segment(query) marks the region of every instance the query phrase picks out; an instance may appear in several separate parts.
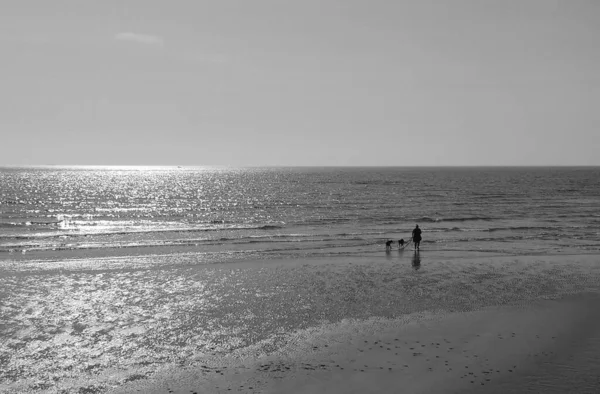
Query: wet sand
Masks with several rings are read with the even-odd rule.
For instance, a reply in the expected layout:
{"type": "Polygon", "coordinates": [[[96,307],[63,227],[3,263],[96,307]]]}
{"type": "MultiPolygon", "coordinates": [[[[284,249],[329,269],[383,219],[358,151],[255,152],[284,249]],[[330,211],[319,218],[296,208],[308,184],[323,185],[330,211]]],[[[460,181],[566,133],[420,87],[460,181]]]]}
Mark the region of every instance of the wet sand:
{"type": "Polygon", "coordinates": [[[495,308],[477,312],[454,314],[418,324],[412,324],[403,329],[390,329],[380,333],[354,336],[332,333],[332,338],[345,341],[340,352],[321,352],[315,361],[320,362],[330,360],[331,374],[299,373],[269,387],[267,392],[307,393],[322,392],[332,393],[391,392],[397,390],[407,393],[427,393],[476,392],[480,393],[537,392],[596,392],[600,387],[600,379],[596,373],[600,367],[600,313],[598,309],[600,298],[596,295],[570,297],[561,301],[547,301],[535,303],[527,307],[495,308]]]}
{"type": "Polygon", "coordinates": [[[596,393],[600,387],[600,312],[600,294],[573,295],[560,300],[543,300],[520,306],[486,308],[480,311],[445,314],[417,314],[410,319],[388,321],[377,319],[340,323],[306,331],[298,337],[304,337],[301,343],[296,342],[274,355],[242,365],[213,369],[207,366],[196,372],[177,373],[154,386],[142,385],[135,390],[150,393],[217,393],[232,392],[265,393],[520,393],[528,392],[561,393],[596,393]]]}
{"type": "Polygon", "coordinates": [[[0,295],[2,319],[0,391],[9,393],[144,392],[156,393],[285,392],[384,392],[404,386],[402,392],[435,392],[444,388],[462,391],[473,388],[508,392],[513,387],[558,386],[549,378],[566,374],[566,381],[577,380],[583,392],[594,385],[586,371],[598,367],[596,293],[600,293],[600,256],[594,255],[533,256],[462,256],[422,251],[417,262],[413,253],[371,254],[310,259],[285,259],[199,264],[193,255],[180,255],[5,264],[0,271],[0,295]]]}
{"type": "MultiPolygon", "coordinates": [[[[579,275],[578,268],[593,274],[600,262],[596,256],[578,256],[571,259],[535,256],[517,258],[503,267],[496,265],[507,258],[494,258],[486,265],[473,261],[477,268],[472,271],[464,271],[466,260],[457,260],[454,266],[436,273],[434,282],[423,288],[415,287],[413,295],[427,300],[414,310],[396,318],[373,317],[364,319],[344,318],[334,323],[326,322],[290,333],[284,344],[273,353],[265,354],[260,343],[226,356],[207,359],[198,368],[172,368],[159,372],[151,379],[125,386],[114,392],[181,393],[218,393],[233,392],[256,393],[511,393],[534,392],[557,393],[596,393],[600,387],[596,372],[600,367],[600,298],[599,292],[583,292],[594,287],[594,275],[579,275]],[[469,284],[472,294],[459,296],[461,287],[469,284]],[[494,276],[492,272],[500,268],[502,273],[494,276]]],[[[336,279],[330,273],[343,276],[347,268],[335,265],[311,267],[334,287],[336,279]]],[[[360,266],[372,276],[383,267],[360,266]]]]}

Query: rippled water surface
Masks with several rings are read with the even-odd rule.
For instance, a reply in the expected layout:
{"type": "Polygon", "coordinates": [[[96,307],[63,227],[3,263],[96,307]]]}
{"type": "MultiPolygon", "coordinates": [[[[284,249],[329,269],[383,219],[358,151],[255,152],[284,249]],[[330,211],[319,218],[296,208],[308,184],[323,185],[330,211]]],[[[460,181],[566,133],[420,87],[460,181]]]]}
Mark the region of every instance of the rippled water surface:
{"type": "Polygon", "coordinates": [[[85,168],[0,168],[0,258],[13,258],[42,251],[59,257],[92,255],[100,250],[105,255],[122,254],[117,249],[128,247],[130,254],[155,253],[157,247],[197,247],[196,251],[258,251],[271,252],[325,248],[334,253],[338,247],[375,245],[385,238],[408,238],[416,222],[426,231],[423,243],[435,249],[493,249],[505,251],[526,240],[533,252],[568,247],[597,251],[600,228],[600,168],[590,168],[258,168],[248,169],[186,168],[85,168]]]}

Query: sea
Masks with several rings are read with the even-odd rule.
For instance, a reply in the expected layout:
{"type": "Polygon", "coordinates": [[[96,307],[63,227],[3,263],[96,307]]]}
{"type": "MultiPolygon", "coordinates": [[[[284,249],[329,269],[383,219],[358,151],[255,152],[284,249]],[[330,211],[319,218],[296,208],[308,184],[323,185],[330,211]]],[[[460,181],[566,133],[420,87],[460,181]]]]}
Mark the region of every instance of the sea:
{"type": "Polygon", "coordinates": [[[108,393],[168,374],[175,368],[203,369],[203,374],[235,367],[236,362],[258,359],[299,341],[301,332],[326,325],[376,318],[393,319],[433,310],[462,311],[581,291],[600,291],[600,167],[338,167],[161,167],[17,166],[0,168],[0,393],[108,393]],[[409,241],[416,224],[423,230],[420,250],[398,248],[397,240],[409,241]],[[395,241],[392,251],[385,251],[386,240],[395,241]]]}
{"type": "Polygon", "coordinates": [[[68,258],[85,256],[138,255],[183,251],[193,253],[207,263],[223,260],[283,256],[331,255],[377,249],[387,240],[410,239],[412,229],[418,224],[423,231],[422,249],[465,251],[495,251],[503,253],[543,253],[569,249],[581,251],[598,251],[600,230],[600,168],[561,167],[507,168],[277,168],[141,167],[17,167],[0,169],[0,260],[68,258]]]}

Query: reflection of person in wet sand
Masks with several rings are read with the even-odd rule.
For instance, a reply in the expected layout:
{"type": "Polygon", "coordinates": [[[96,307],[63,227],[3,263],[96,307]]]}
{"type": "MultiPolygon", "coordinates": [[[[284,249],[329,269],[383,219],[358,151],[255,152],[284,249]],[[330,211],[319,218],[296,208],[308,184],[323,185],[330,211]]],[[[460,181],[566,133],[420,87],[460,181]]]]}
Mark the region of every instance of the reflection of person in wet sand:
{"type": "Polygon", "coordinates": [[[418,250],[415,250],[414,254],[412,258],[412,265],[414,269],[419,269],[421,264],[421,262],[420,255],[418,250]]]}

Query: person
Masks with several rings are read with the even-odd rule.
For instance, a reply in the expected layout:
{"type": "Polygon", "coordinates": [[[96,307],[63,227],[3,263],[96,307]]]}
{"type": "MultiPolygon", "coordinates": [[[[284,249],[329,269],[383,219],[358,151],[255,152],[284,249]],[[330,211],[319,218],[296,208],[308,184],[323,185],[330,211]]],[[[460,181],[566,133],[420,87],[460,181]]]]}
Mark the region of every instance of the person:
{"type": "Polygon", "coordinates": [[[392,240],[388,240],[387,242],[386,240],[386,251],[390,251],[392,247],[393,246],[391,246],[393,242],[392,240]]]}
{"type": "Polygon", "coordinates": [[[412,232],[412,238],[415,248],[415,250],[420,249],[421,235],[421,230],[417,224],[415,228],[412,232]]]}

